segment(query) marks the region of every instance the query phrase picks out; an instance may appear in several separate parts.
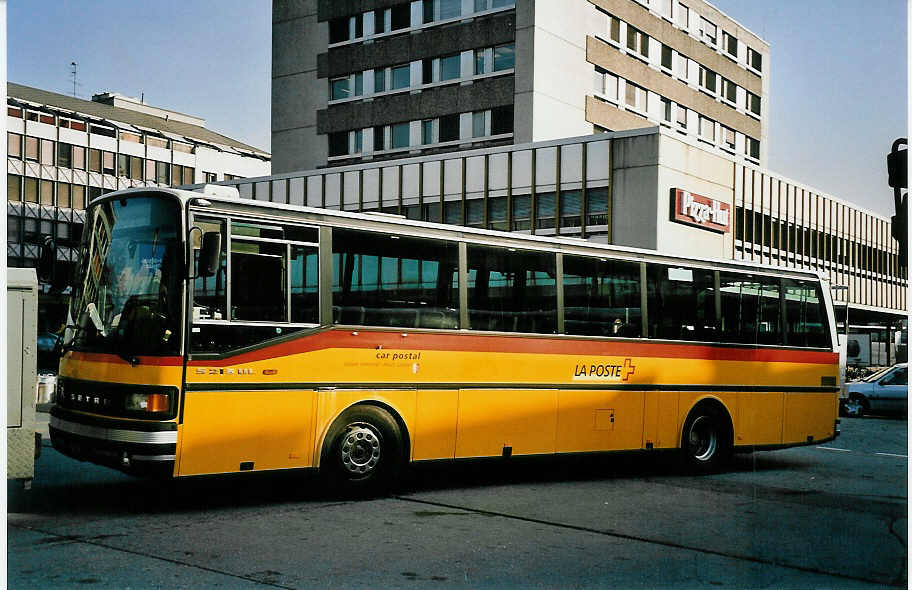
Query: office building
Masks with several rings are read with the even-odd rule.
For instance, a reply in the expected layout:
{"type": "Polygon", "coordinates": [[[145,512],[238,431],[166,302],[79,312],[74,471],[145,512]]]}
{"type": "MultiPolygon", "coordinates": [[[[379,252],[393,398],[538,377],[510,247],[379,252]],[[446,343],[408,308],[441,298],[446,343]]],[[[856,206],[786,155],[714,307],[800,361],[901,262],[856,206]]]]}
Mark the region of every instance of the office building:
{"type": "Polygon", "coordinates": [[[543,141],[598,132],[662,126],[736,159],[763,166],[766,161],[769,102],[769,44],[704,0],[394,0],[349,2],[273,0],[272,146],[274,173],[465,149],[543,141]]]}
{"type": "MultiPolygon", "coordinates": [[[[269,174],[271,157],[269,153],[207,129],[204,119],[148,105],[139,100],[114,93],[97,94],[89,101],[9,82],[7,89],[7,153],[8,157],[7,264],[11,267],[33,267],[37,264],[41,241],[48,235],[56,241],[62,270],[67,273],[75,260],[83,225],[85,204],[95,197],[111,191],[138,186],[166,186],[228,180],[269,174]]],[[[63,298],[48,295],[46,286],[40,300],[43,320],[50,304],[54,304],[54,323],[61,321],[63,298]]]]}

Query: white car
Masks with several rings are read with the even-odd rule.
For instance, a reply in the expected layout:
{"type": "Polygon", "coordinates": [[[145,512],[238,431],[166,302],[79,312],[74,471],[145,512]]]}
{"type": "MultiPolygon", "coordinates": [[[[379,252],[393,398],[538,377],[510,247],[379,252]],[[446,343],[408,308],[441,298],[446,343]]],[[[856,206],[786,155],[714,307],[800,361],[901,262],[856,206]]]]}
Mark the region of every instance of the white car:
{"type": "Polygon", "coordinates": [[[860,417],[866,413],[907,413],[908,388],[907,363],[900,363],[873,374],[861,381],[847,383],[847,399],[841,401],[845,415],[852,417],[860,417]]]}

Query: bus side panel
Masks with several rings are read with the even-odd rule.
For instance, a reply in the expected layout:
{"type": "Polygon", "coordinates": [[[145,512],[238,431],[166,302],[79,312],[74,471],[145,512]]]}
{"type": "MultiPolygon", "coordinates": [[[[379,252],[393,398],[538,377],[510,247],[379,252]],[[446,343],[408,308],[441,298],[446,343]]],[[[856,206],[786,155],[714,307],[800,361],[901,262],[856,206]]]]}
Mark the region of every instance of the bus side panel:
{"type": "Polygon", "coordinates": [[[643,423],[643,392],[635,391],[560,390],[557,432],[557,451],[562,453],[642,449],[643,423]]]}
{"type": "Polygon", "coordinates": [[[678,448],[680,442],[678,434],[680,430],[678,415],[679,392],[651,391],[645,393],[645,410],[643,440],[643,445],[653,444],[653,448],[678,448]]]}
{"type": "Polygon", "coordinates": [[[412,460],[451,459],[455,457],[456,439],[457,413],[459,394],[458,390],[421,390],[417,392],[416,414],[413,435],[412,460]]]}
{"type": "Polygon", "coordinates": [[[809,436],[813,441],[831,438],[834,434],[835,422],[838,410],[838,400],[835,393],[786,393],[785,398],[785,413],[783,431],[783,443],[802,443],[809,442],[809,436]]]}
{"type": "Polygon", "coordinates": [[[504,455],[506,447],[511,447],[511,455],[554,453],[556,445],[558,390],[467,389],[459,391],[456,449],[456,457],[488,457],[504,455]]]}
{"type": "Polygon", "coordinates": [[[745,392],[739,394],[741,401],[739,414],[735,426],[735,446],[748,445],[773,445],[782,443],[782,426],[784,395],[780,392],[745,392]]]}
{"type": "Polygon", "coordinates": [[[313,411],[315,395],[313,391],[189,391],[185,396],[184,421],[181,431],[179,476],[237,472],[244,470],[262,470],[309,467],[313,465],[313,411]]]}

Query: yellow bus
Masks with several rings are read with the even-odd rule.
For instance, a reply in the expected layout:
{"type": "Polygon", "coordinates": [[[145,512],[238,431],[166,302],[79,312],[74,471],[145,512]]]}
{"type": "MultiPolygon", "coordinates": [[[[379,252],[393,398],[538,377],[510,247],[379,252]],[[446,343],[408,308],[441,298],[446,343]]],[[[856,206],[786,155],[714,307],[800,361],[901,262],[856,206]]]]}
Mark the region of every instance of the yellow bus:
{"type": "Polygon", "coordinates": [[[690,259],[566,238],[550,238],[412,221],[397,216],[350,213],[238,199],[235,188],[205,186],[200,193],[173,189],[129,189],[99,197],[88,206],[55,407],[51,411],[50,434],[55,448],[66,455],[136,473],[161,473],[176,477],[268,470],[317,469],[338,485],[354,490],[384,490],[410,462],[449,459],[673,449],[696,471],[717,471],[736,452],[823,443],[837,436],[839,362],[829,285],[814,272],[708,259],[690,259]]]}

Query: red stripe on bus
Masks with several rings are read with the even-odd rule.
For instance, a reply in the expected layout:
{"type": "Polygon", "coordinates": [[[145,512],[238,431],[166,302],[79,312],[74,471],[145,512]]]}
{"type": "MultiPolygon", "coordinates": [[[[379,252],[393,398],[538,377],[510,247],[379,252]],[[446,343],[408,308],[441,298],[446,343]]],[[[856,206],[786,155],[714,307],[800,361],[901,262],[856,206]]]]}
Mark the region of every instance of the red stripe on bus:
{"type": "Polygon", "coordinates": [[[403,337],[404,332],[387,332],[361,331],[354,335],[352,331],[332,330],[221,359],[201,359],[188,362],[192,366],[225,366],[258,361],[332,348],[406,350],[466,352],[481,352],[670,358],[759,362],[783,362],[821,364],[838,364],[838,354],[830,351],[760,348],[736,348],[732,347],[629,341],[625,342],[546,338],[533,338],[518,336],[408,333],[407,337],[403,337]]]}

